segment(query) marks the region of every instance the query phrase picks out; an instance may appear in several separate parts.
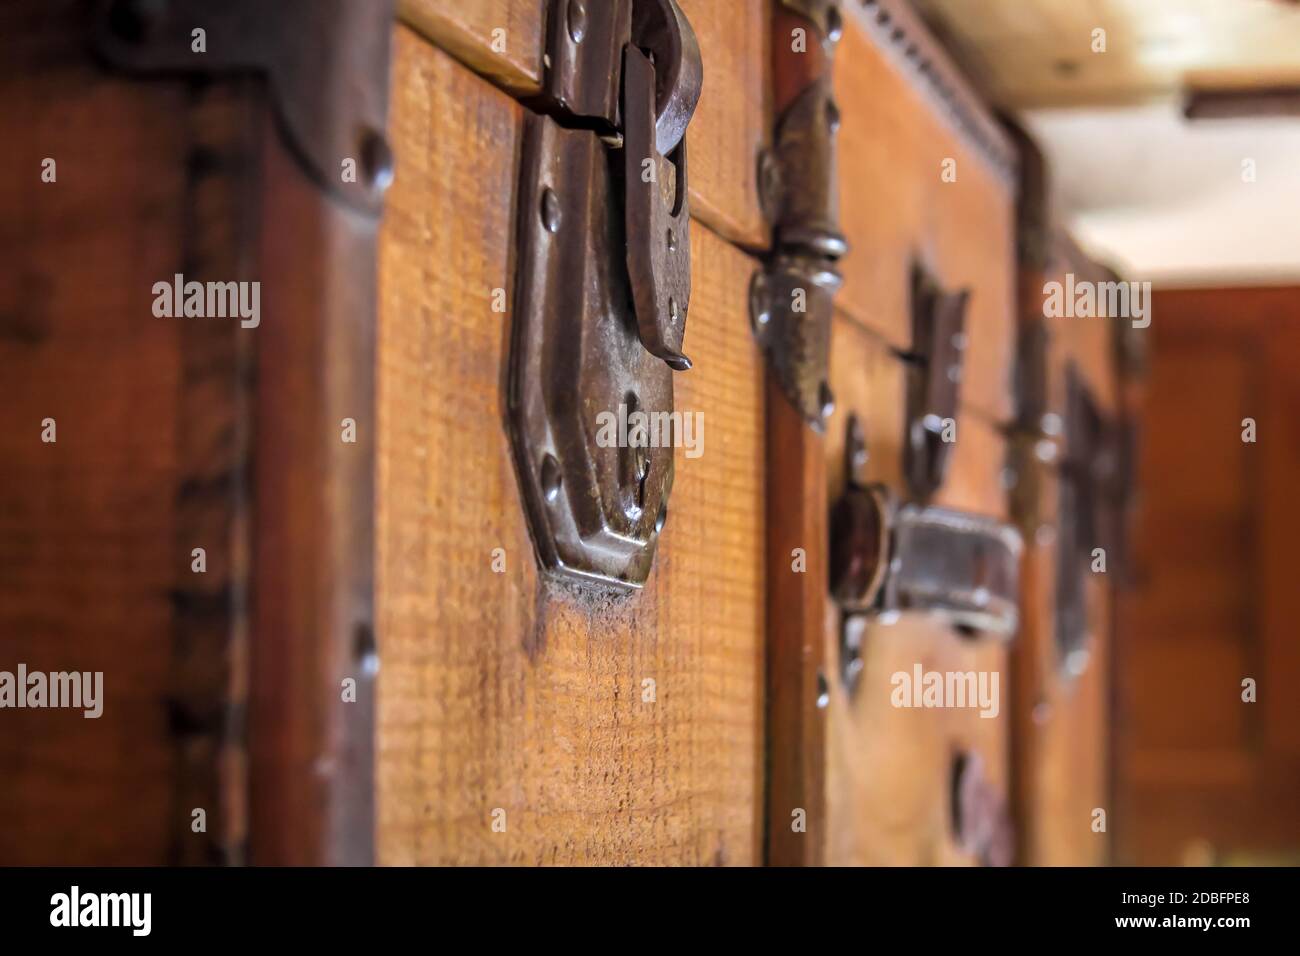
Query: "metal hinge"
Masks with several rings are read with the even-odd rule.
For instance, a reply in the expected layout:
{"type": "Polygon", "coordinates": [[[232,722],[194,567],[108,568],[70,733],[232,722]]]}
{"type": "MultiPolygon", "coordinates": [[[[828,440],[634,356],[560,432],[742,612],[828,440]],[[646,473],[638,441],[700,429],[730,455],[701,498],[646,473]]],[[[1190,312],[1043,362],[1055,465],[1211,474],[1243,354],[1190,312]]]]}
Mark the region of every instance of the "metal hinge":
{"type": "Polygon", "coordinates": [[[773,150],[761,155],[759,178],[763,210],[773,225],[773,250],[764,265],[754,276],[750,294],[750,312],[755,335],[784,394],[810,426],[821,433],[835,403],[829,384],[829,345],[834,296],[843,283],[837,264],[849,247],[838,227],[838,197],[835,144],[840,116],[832,94],[831,71],[834,49],[843,29],[838,3],[827,0],[783,0],[774,25],[783,59],[783,86],[797,92],[781,108],[773,150]],[[786,35],[802,30],[806,48],[785,56],[786,35]]]}
{"type": "Polygon", "coordinates": [[[691,368],[682,348],[691,295],[689,209],[685,132],[701,92],[702,64],[693,31],[674,0],[553,0],[550,9],[545,114],[532,114],[526,119],[520,191],[516,297],[510,361],[507,424],[536,551],[547,570],[589,580],[637,588],[649,575],[674,475],[673,371],[691,368]]]}

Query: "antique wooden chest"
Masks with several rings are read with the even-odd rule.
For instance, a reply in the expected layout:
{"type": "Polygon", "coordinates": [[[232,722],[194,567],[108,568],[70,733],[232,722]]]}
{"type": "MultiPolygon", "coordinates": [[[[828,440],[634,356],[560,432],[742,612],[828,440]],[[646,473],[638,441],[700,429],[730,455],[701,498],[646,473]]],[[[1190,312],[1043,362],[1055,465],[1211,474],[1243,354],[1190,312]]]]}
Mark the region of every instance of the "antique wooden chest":
{"type": "Polygon", "coordinates": [[[1045,320],[1042,287],[1060,274],[1101,275],[1043,210],[1043,168],[1028,140],[993,115],[909,6],[899,0],[326,0],[279,4],[58,0],[0,8],[2,123],[0,345],[3,524],[0,528],[0,669],[102,674],[101,716],[33,708],[0,712],[0,863],[549,864],[1088,864],[1107,860],[1108,761],[1109,593],[1123,553],[1123,369],[1113,327],[1045,320]]]}

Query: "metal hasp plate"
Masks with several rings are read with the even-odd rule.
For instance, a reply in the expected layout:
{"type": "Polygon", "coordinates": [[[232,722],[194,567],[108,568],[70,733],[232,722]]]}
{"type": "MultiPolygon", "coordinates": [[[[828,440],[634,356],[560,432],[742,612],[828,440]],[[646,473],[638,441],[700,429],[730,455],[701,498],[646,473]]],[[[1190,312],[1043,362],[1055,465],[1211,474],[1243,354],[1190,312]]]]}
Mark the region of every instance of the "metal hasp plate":
{"type": "Polygon", "coordinates": [[[1123,562],[1122,530],[1123,503],[1130,480],[1124,469],[1131,456],[1126,454],[1124,433],[1102,414],[1076,366],[1072,363],[1067,367],[1063,446],[1059,470],[1055,635],[1059,664],[1067,676],[1077,676],[1085,670],[1090,656],[1091,639],[1086,584],[1093,571],[1094,549],[1101,548],[1113,574],[1120,574],[1123,562]]]}
{"type": "Polygon", "coordinates": [[[841,636],[841,671],[851,691],[861,667],[860,654],[866,615],[887,619],[903,612],[936,613],[952,626],[1009,640],[1017,632],[1022,538],[1015,528],[993,518],[913,503],[898,505],[886,486],[866,482],[862,476],[866,453],[860,422],[850,415],[846,448],[848,475],[844,491],[830,513],[830,593],[844,613],[841,636]]]}
{"type": "Polygon", "coordinates": [[[970,291],[946,292],[921,267],[914,268],[912,285],[913,347],[908,357],[907,412],[904,470],[911,493],[918,501],[927,501],[943,482],[953,442],[952,436],[945,433],[953,426],[958,407],[965,345],[965,317],[970,291]]]}
{"type": "Polygon", "coordinates": [[[843,282],[837,264],[849,247],[838,227],[836,140],[840,119],[832,93],[831,70],[834,48],[843,30],[838,4],[829,0],[782,0],[775,19],[774,35],[784,38],[802,30],[807,49],[789,49],[795,45],[783,39],[775,44],[778,119],[773,150],[760,156],[760,185],[763,209],[773,226],[773,251],[762,269],[755,274],[750,293],[750,313],[755,334],[782,391],[810,426],[821,433],[835,405],[828,381],[829,343],[834,296],[843,282]]]}
{"type": "Polygon", "coordinates": [[[131,73],[158,75],[257,73],[266,77],[282,133],[315,184],[358,209],[376,215],[393,174],[393,158],[386,140],[390,47],[395,0],[165,0],[100,0],[94,30],[96,51],[113,66],[131,73]],[[340,172],[345,159],[355,160],[357,176],[346,178],[340,172]],[[196,50],[196,30],[202,30],[202,52],[196,50]]]}
{"type": "Polygon", "coordinates": [[[508,383],[507,424],[533,540],[541,562],[553,573],[630,588],[643,585],[652,568],[658,537],[665,524],[674,473],[673,371],[691,367],[682,347],[690,298],[690,242],[685,130],[700,93],[702,67],[694,34],[673,0],[555,1],[551,9],[548,84],[554,116],[532,115],[526,120],[518,210],[517,276],[508,383]]]}

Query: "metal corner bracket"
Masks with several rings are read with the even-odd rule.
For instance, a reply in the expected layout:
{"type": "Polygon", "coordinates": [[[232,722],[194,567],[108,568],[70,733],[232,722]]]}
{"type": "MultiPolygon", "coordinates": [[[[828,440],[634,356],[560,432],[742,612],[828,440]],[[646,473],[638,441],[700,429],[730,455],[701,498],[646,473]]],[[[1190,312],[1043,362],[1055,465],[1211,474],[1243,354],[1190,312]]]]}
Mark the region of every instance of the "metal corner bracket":
{"type": "Polygon", "coordinates": [[[94,48],[111,67],[139,75],[209,75],[252,73],[264,75],[284,137],[310,178],[336,198],[359,210],[376,216],[393,175],[393,155],[385,137],[390,79],[390,46],[396,0],[148,0],[98,0],[93,27],[94,48]],[[343,173],[346,159],[355,162],[353,177],[343,173]]]}

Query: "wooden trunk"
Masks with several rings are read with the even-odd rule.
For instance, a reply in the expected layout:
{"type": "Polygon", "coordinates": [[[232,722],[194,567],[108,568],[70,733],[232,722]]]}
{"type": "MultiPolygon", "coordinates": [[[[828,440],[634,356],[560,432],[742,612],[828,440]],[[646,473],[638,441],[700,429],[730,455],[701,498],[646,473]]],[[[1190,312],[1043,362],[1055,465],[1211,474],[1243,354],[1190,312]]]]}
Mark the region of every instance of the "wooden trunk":
{"type": "MultiPolygon", "coordinates": [[[[13,3],[0,12],[0,89],[17,108],[0,115],[7,150],[0,185],[0,375],[9,385],[1,423],[0,669],[103,671],[104,717],[41,709],[0,713],[0,862],[104,864],[965,864],[992,861],[960,835],[959,776],[977,766],[994,815],[1016,833],[1020,862],[1088,864],[1108,859],[1090,813],[1108,805],[1109,586],[1089,581],[1093,652],[1083,676],[1064,681],[1053,650],[1052,476],[1031,524],[1012,505],[1020,408],[1015,387],[1020,330],[1044,319],[1037,288],[1060,269],[1095,270],[1054,226],[1052,261],[1024,259],[1022,144],[999,124],[919,21],[900,2],[847,4],[829,21],[826,5],[753,0],[677,0],[697,36],[705,83],[690,125],[690,371],[673,373],[674,406],[706,423],[703,455],[675,451],[675,479],[650,578],[637,590],[575,583],[541,565],[510,440],[510,356],[516,315],[526,130],[544,109],[554,4],[541,0],[402,0],[381,20],[388,70],[348,104],[380,128],[337,122],[330,99],[304,107],[302,75],[224,59],[217,30],[207,39],[215,64],[156,69],[132,50],[171,28],[115,20],[124,5],[13,3]],[[941,614],[867,615],[856,684],[844,681],[843,614],[829,593],[831,508],[845,493],[848,419],[861,423],[869,455],[864,475],[905,502],[917,498],[908,476],[909,382],[926,363],[915,338],[916,274],[968,295],[953,448],[929,505],[1023,526],[1020,632],[1010,641],[959,629],[941,614]],[[839,229],[847,240],[824,375],[836,408],[821,424],[799,413],[755,328],[754,283],[790,242],[766,196],[764,152],[779,146],[787,110],[820,69],[838,115],[839,229]],[[261,282],[261,321],[155,316],[150,289],[180,273],[188,280],[261,282]],[[1000,676],[997,711],[897,707],[893,677],[914,669],[1000,676]],[[808,74],[796,31],[816,50],[819,31],[838,36],[808,74]],[[57,160],[57,181],[42,182],[43,159],[57,160]]],[[[1103,411],[1122,408],[1110,326],[1050,328],[1048,409],[1064,417],[1064,368],[1074,362],[1103,411]]],[[[368,29],[380,4],[331,0],[368,29]]]]}

